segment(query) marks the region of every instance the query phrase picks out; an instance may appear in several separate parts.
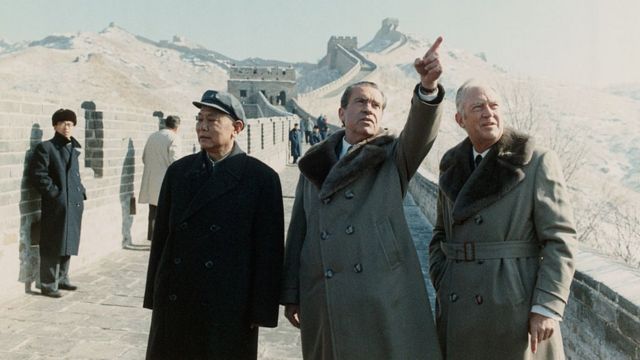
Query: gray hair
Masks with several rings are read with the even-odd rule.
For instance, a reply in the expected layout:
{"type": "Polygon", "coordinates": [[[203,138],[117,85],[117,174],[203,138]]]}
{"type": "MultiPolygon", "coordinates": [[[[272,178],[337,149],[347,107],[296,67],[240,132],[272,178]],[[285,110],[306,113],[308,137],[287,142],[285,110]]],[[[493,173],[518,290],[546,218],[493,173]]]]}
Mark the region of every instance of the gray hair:
{"type": "Polygon", "coordinates": [[[384,110],[386,106],[387,100],[385,95],[376,83],[368,81],[361,81],[350,85],[344,90],[340,102],[340,107],[344,109],[348,106],[351,94],[354,88],[359,87],[364,87],[366,86],[371,87],[379,91],[382,96],[383,100],[382,105],[382,109],[384,110]]]}
{"type": "Polygon", "coordinates": [[[482,82],[477,79],[472,78],[464,82],[457,90],[455,102],[457,111],[460,115],[464,115],[464,102],[467,96],[468,92],[472,89],[479,88],[490,89],[493,93],[497,95],[497,91],[491,87],[482,82]]]}

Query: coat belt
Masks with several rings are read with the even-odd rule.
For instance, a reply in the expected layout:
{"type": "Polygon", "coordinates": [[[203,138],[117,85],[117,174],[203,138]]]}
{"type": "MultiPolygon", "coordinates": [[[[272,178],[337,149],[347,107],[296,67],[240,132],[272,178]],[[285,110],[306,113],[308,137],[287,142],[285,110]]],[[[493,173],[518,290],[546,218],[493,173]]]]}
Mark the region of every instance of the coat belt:
{"type": "Polygon", "coordinates": [[[448,259],[469,261],[482,260],[499,259],[506,258],[535,257],[539,256],[540,248],[538,244],[527,241],[513,241],[491,242],[479,242],[468,241],[460,243],[450,243],[440,242],[440,248],[448,259]]]}

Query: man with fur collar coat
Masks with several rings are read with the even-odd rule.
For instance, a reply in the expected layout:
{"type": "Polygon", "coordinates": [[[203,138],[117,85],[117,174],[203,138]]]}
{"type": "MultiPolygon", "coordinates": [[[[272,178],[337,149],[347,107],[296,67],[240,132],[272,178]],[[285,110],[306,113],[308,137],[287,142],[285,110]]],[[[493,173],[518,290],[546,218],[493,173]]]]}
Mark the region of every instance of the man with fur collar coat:
{"type": "Polygon", "coordinates": [[[535,147],[530,137],[505,127],[499,113],[499,104],[495,91],[472,79],[461,86],[456,95],[456,122],[469,134],[467,138],[444,155],[440,165],[439,192],[437,218],[430,247],[430,275],[437,292],[436,320],[442,351],[447,359],[564,359],[564,354],[559,325],[567,301],[574,272],[574,260],[570,245],[576,237],[572,211],[559,160],[552,151],[535,147]]]}
{"type": "Polygon", "coordinates": [[[438,56],[438,48],[443,39],[439,37],[423,57],[413,63],[422,80],[415,88],[408,119],[401,134],[397,137],[379,127],[385,105],[384,95],[373,82],[362,82],[349,86],[342,96],[339,116],[346,129],[335,132],[324,141],[313,147],[299,161],[300,177],[297,187],[286,244],[283,286],[280,300],[285,306],[285,315],[292,324],[301,329],[303,358],[308,359],[368,359],[441,359],[433,319],[418,258],[403,212],[403,201],[409,181],[433,145],[439,126],[444,88],[437,83],[442,71],[438,56]]]}

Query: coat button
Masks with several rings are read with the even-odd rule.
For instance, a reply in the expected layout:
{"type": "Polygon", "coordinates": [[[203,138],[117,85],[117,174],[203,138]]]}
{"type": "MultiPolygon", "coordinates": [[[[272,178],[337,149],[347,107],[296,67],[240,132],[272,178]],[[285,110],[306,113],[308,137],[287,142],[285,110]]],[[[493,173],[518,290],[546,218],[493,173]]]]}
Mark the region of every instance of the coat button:
{"type": "Polygon", "coordinates": [[[213,261],[210,260],[205,263],[205,267],[209,269],[213,268],[214,264],[213,261]]]}
{"type": "Polygon", "coordinates": [[[333,277],[334,273],[332,269],[327,269],[325,272],[325,278],[330,279],[333,277]]]}
{"type": "Polygon", "coordinates": [[[181,258],[178,257],[173,259],[175,260],[173,261],[176,265],[181,263],[181,258]]]}
{"type": "Polygon", "coordinates": [[[80,203],[76,203],[76,205],[75,203],[76,207],[80,207],[80,203]]]}
{"type": "Polygon", "coordinates": [[[184,222],[180,224],[179,227],[180,230],[186,230],[188,228],[188,224],[185,222],[184,222]]]}
{"type": "Polygon", "coordinates": [[[323,204],[327,205],[328,204],[331,202],[331,197],[326,197],[328,198],[325,198],[322,200],[323,204]]]}
{"type": "Polygon", "coordinates": [[[322,231],[320,235],[321,239],[323,240],[327,240],[329,237],[329,233],[326,231],[322,231]]]}
{"type": "Polygon", "coordinates": [[[355,231],[354,227],[351,225],[349,225],[345,230],[346,234],[350,235],[354,233],[355,231]]]}
{"type": "Polygon", "coordinates": [[[477,305],[481,305],[483,302],[483,297],[480,295],[476,295],[475,297],[475,301],[477,305]]]}
{"type": "Polygon", "coordinates": [[[344,195],[346,199],[353,199],[355,196],[354,192],[351,190],[347,190],[344,195]]]}
{"type": "Polygon", "coordinates": [[[457,301],[458,299],[458,295],[454,293],[451,293],[449,297],[451,302],[452,302],[452,303],[457,301]]]}
{"type": "Polygon", "coordinates": [[[212,224],[209,229],[211,230],[209,231],[216,232],[221,229],[221,227],[217,225],[213,224],[212,224]]]}
{"type": "Polygon", "coordinates": [[[77,187],[77,191],[80,191],[81,190],[80,187],[77,187]]]}
{"type": "Polygon", "coordinates": [[[171,294],[170,296],[169,294],[169,300],[172,301],[172,302],[177,300],[177,296],[175,294],[171,294]]]}
{"type": "Polygon", "coordinates": [[[363,270],[363,268],[361,264],[360,263],[356,263],[353,268],[356,273],[361,273],[363,270]]]}
{"type": "Polygon", "coordinates": [[[483,223],[483,219],[482,216],[478,215],[474,217],[474,220],[477,225],[479,225],[483,223]]]}

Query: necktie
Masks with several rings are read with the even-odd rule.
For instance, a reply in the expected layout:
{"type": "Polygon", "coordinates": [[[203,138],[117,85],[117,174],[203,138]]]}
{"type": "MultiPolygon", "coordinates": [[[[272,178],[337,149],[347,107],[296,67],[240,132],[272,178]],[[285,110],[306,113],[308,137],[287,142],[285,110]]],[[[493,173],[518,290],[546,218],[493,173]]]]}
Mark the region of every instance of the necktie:
{"type": "Polygon", "coordinates": [[[477,168],[481,162],[483,157],[481,156],[483,155],[478,154],[475,158],[474,162],[475,164],[475,168],[477,168]]]}

